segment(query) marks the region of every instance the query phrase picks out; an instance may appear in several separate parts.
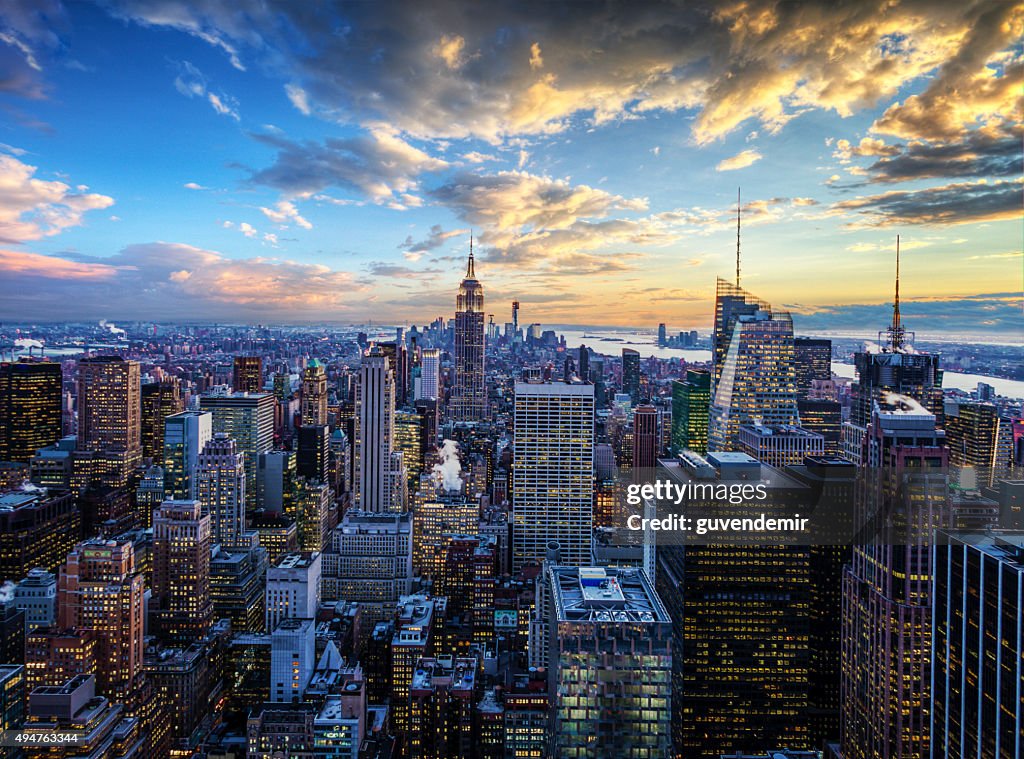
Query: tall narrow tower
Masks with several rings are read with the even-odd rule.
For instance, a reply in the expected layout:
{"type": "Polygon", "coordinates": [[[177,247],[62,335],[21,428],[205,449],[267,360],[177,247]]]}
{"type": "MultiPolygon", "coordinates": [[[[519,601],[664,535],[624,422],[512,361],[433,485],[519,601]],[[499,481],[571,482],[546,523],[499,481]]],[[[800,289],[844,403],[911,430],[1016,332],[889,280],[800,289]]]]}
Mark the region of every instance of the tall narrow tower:
{"type": "Polygon", "coordinates": [[[482,287],[475,275],[472,236],[466,274],[462,281],[457,296],[454,335],[455,357],[455,377],[450,409],[450,416],[453,421],[471,422],[484,420],[486,412],[484,299],[482,287]]]}

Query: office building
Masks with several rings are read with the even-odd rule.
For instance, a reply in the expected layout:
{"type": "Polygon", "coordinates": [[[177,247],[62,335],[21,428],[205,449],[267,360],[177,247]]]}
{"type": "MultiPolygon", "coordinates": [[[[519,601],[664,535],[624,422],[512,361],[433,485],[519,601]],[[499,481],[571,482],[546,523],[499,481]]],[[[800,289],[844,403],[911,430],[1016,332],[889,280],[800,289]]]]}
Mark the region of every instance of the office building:
{"type": "Polygon", "coordinates": [[[740,426],[737,447],[740,452],[746,453],[764,464],[779,468],[803,463],[805,456],[824,456],[824,439],[821,435],[793,425],[778,425],[772,426],[753,423],[740,426]]]}
{"type": "Polygon", "coordinates": [[[136,570],[134,544],[127,540],[109,540],[92,539],[78,544],[67,556],[67,562],[60,570],[58,592],[58,628],[86,628],[96,631],[99,644],[99,667],[97,673],[97,686],[101,693],[124,699],[130,698],[143,672],[145,582],[142,574],[136,570]]]}
{"type": "Polygon", "coordinates": [[[409,513],[368,513],[349,509],[336,529],[331,534],[331,544],[323,558],[323,600],[332,602],[342,600],[383,603],[395,601],[411,592],[413,578],[412,551],[412,519],[409,513]]]}
{"type": "Polygon", "coordinates": [[[403,511],[405,502],[405,476],[402,455],[394,447],[395,388],[393,374],[387,358],[376,346],[362,357],[356,388],[354,487],[354,507],[360,510],[378,513],[403,511]]]}
{"type": "Polygon", "coordinates": [[[768,425],[795,425],[799,423],[795,374],[792,320],[787,312],[776,311],[769,305],[729,282],[718,279],[714,344],[714,379],[712,387],[712,403],[709,416],[709,451],[737,451],[740,425],[756,422],[768,425]]]}
{"type": "Polygon", "coordinates": [[[640,405],[633,411],[633,450],[632,461],[634,481],[649,481],[657,464],[657,460],[661,452],[661,415],[656,407],[648,405],[640,405]]]}
{"type": "Polygon", "coordinates": [[[54,572],[80,537],[80,516],[73,494],[66,492],[57,492],[51,495],[46,491],[14,491],[0,495],[0,584],[7,580],[16,582],[27,575],[33,568],[39,567],[54,572]]]}
{"type": "Polygon", "coordinates": [[[244,456],[238,449],[234,440],[222,433],[217,433],[204,447],[197,460],[196,479],[196,496],[202,507],[202,514],[209,517],[213,543],[229,548],[239,544],[245,531],[245,499],[246,485],[244,456]]]}
{"type": "Polygon", "coordinates": [[[947,475],[948,454],[942,430],[936,427],[936,417],[914,401],[895,407],[875,408],[866,438],[863,477],[858,503],[858,523],[867,526],[878,520],[873,533],[854,543],[853,562],[843,571],[841,748],[844,759],[870,759],[881,756],[915,759],[928,757],[931,711],[932,579],[932,530],[947,527],[950,520],[947,475]]]}
{"type": "Polygon", "coordinates": [[[291,618],[314,619],[321,600],[322,555],[316,552],[286,553],[267,569],[265,601],[265,628],[269,634],[278,628],[283,620],[291,618]]]}
{"type": "Polygon", "coordinates": [[[552,540],[561,546],[563,562],[579,565],[590,564],[594,471],[594,387],[589,384],[543,383],[516,382],[515,386],[512,476],[513,506],[513,570],[518,571],[527,561],[543,559],[552,540]]]}
{"type": "Polygon", "coordinates": [[[622,367],[622,393],[629,395],[631,404],[636,405],[641,402],[641,384],[640,355],[635,349],[623,348],[621,361],[622,367]]]}
{"type": "Polygon", "coordinates": [[[940,531],[935,544],[933,613],[931,757],[1020,757],[1024,751],[1022,695],[1024,676],[1024,532],[995,530],[985,533],[940,531]]]}
{"type": "Polygon", "coordinates": [[[296,474],[300,477],[323,482],[327,482],[329,469],[329,458],[330,428],[324,424],[320,426],[300,426],[297,431],[296,450],[296,474]]]}
{"type": "Polygon", "coordinates": [[[839,402],[831,400],[800,398],[798,402],[798,407],[801,427],[808,431],[822,436],[825,455],[831,457],[841,456],[842,452],[842,408],[839,402]]]}
{"type": "Polygon", "coordinates": [[[295,484],[294,505],[294,517],[296,521],[298,546],[300,550],[308,552],[322,552],[330,539],[333,518],[332,507],[332,492],[327,483],[315,479],[309,480],[300,477],[295,484]]]}
{"type": "Polygon", "coordinates": [[[466,275],[461,283],[456,300],[456,311],[454,323],[454,380],[450,402],[450,419],[456,422],[471,422],[482,421],[486,418],[487,402],[485,363],[484,298],[482,286],[475,276],[473,251],[471,242],[466,275]]]}
{"type": "Polygon", "coordinates": [[[314,358],[310,360],[302,375],[301,422],[303,426],[322,426],[328,424],[328,403],[327,380],[325,368],[319,360],[314,358]]]}
{"type": "Polygon", "coordinates": [[[710,390],[711,376],[709,372],[698,370],[687,370],[685,380],[672,380],[672,404],[671,443],[674,451],[692,450],[700,454],[707,453],[708,418],[710,403],[710,390]]]}
{"type": "Polygon", "coordinates": [[[52,627],[35,629],[26,637],[25,654],[26,682],[29,691],[41,685],[59,685],[78,675],[96,675],[100,668],[100,640],[97,631],[87,628],[79,628],[63,630],[52,627]]]}
{"type": "Polygon", "coordinates": [[[141,441],[143,458],[154,463],[162,463],[164,451],[165,418],[184,411],[184,400],[181,395],[180,379],[170,376],[158,381],[148,381],[141,384],[141,441]]]}
{"type": "Polygon", "coordinates": [[[238,393],[261,393],[263,386],[262,358],[256,356],[235,356],[233,362],[232,385],[233,390],[238,393]]]}
{"type": "Polygon", "coordinates": [[[644,571],[632,570],[546,565],[543,586],[544,599],[539,610],[548,614],[548,662],[552,703],[551,756],[666,757],[671,754],[672,676],[672,621],[644,571]]]}
{"type": "MultiPolygon", "coordinates": [[[[679,755],[703,759],[717,759],[721,754],[768,745],[807,746],[809,741],[809,713],[811,678],[811,638],[812,564],[810,547],[775,543],[681,544],[658,537],[656,587],[671,617],[673,633],[673,748],[679,755]]],[[[711,452],[705,458],[691,452],[678,458],[660,460],[659,478],[682,487],[759,482],[765,487],[767,498],[752,497],[718,511],[723,502],[699,493],[687,499],[685,513],[730,516],[804,510],[812,491],[798,480],[743,453],[711,452]]]]}
{"type": "Polygon", "coordinates": [[[127,467],[136,464],[141,456],[141,411],[140,368],[138,363],[118,356],[99,356],[80,360],[78,366],[78,423],[77,450],[119,453],[124,455],[127,467]]]}
{"type": "Polygon", "coordinates": [[[272,449],[275,399],[271,393],[231,393],[221,388],[200,397],[200,410],[212,412],[212,433],[224,433],[233,439],[245,457],[246,485],[246,503],[248,509],[255,509],[258,504],[257,497],[259,490],[258,467],[259,455],[272,449]]]}
{"type": "Polygon", "coordinates": [[[259,546],[247,548],[238,547],[231,549],[216,547],[210,562],[210,594],[215,620],[230,619],[232,632],[240,633],[256,633],[264,631],[265,619],[265,602],[264,579],[267,568],[266,550],[259,546]]]}
{"type": "MultiPolygon", "coordinates": [[[[258,472],[259,502],[263,512],[268,515],[291,514],[293,510],[292,497],[297,476],[296,457],[294,452],[273,450],[261,453],[258,458],[258,472]]],[[[247,480],[247,489],[252,487],[252,483],[247,480]]]]}
{"type": "Polygon", "coordinates": [[[185,643],[194,641],[206,635],[212,622],[213,609],[210,594],[211,519],[209,515],[204,515],[199,501],[183,501],[167,500],[155,512],[153,522],[153,599],[159,631],[166,640],[185,643]]]}
{"type": "Polygon", "coordinates": [[[184,411],[167,417],[165,421],[163,464],[165,498],[173,500],[184,500],[197,498],[196,470],[200,454],[213,434],[213,416],[207,411],[184,411]]]}
{"type": "Polygon", "coordinates": [[[424,759],[431,757],[477,755],[482,747],[474,740],[475,710],[481,696],[480,659],[474,656],[462,657],[423,657],[416,663],[409,689],[408,756],[424,759]]]}
{"type": "Polygon", "coordinates": [[[954,466],[973,468],[980,484],[991,487],[1000,475],[1004,475],[1011,463],[1009,445],[1000,445],[1002,432],[1013,424],[1010,420],[1002,418],[998,409],[994,404],[983,402],[953,402],[945,404],[945,427],[950,463],[954,466]]]}
{"type": "Polygon", "coordinates": [[[299,703],[304,700],[306,689],[312,676],[317,662],[315,654],[315,620],[311,618],[286,618],[274,627],[271,637],[271,672],[270,701],[281,703],[299,703]]]}
{"type": "Polygon", "coordinates": [[[794,350],[795,372],[797,390],[799,398],[806,398],[810,392],[814,380],[826,381],[831,379],[831,360],[832,348],[830,340],[799,337],[794,339],[794,350]]]}
{"type": "Polygon", "coordinates": [[[39,568],[32,568],[14,589],[14,605],[25,612],[26,632],[31,632],[37,628],[51,628],[56,622],[57,582],[55,573],[39,568]]]}
{"type": "Polygon", "coordinates": [[[56,443],[62,436],[62,369],[59,363],[21,359],[16,363],[0,362],[0,461],[29,462],[38,450],[56,443]]]}
{"type": "Polygon", "coordinates": [[[426,399],[438,399],[440,392],[440,350],[432,348],[422,350],[421,354],[418,385],[414,390],[415,400],[426,399]]]}

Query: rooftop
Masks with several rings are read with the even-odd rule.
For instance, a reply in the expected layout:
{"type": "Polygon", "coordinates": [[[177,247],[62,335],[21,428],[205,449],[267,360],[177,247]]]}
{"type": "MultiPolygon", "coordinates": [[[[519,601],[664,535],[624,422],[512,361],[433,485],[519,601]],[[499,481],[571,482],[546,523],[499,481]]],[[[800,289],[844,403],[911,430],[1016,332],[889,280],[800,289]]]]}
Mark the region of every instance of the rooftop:
{"type": "Polygon", "coordinates": [[[670,619],[647,576],[641,569],[553,566],[548,569],[551,580],[555,613],[558,621],[579,622],[670,623],[670,619]]]}

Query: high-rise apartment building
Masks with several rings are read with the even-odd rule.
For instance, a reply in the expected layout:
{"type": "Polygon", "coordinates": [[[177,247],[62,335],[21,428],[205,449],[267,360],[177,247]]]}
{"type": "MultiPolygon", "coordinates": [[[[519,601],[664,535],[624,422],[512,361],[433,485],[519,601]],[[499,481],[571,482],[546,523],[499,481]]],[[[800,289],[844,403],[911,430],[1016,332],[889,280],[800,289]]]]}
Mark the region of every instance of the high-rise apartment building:
{"type": "Polygon", "coordinates": [[[461,283],[456,300],[456,310],[454,326],[454,382],[450,404],[452,421],[469,422],[481,421],[485,418],[487,407],[485,364],[484,296],[482,286],[475,276],[472,242],[466,275],[461,283]]]}
{"type": "Polygon", "coordinates": [[[756,422],[774,425],[798,425],[797,395],[794,362],[794,342],[791,316],[786,312],[774,311],[771,306],[725,280],[718,279],[714,341],[714,382],[712,388],[712,404],[709,417],[709,436],[708,449],[714,451],[737,451],[740,425],[756,422]]]}
{"type": "Polygon", "coordinates": [[[393,375],[387,358],[378,348],[372,348],[362,359],[356,387],[354,486],[354,504],[357,509],[376,513],[403,511],[405,502],[405,477],[402,456],[394,447],[394,404],[395,392],[393,375]]]}
{"type": "Polygon", "coordinates": [[[164,487],[165,498],[173,500],[187,500],[197,497],[196,470],[200,454],[213,434],[213,416],[207,411],[184,411],[167,417],[165,421],[163,459],[164,487]]]}
{"type": "Polygon", "coordinates": [[[62,372],[60,363],[27,360],[23,359],[15,363],[0,363],[0,461],[28,462],[38,450],[56,443],[62,436],[62,372]]]}
{"type": "Polygon", "coordinates": [[[221,388],[200,397],[200,410],[211,412],[213,417],[212,426],[213,433],[225,433],[234,440],[245,458],[247,508],[254,509],[258,505],[257,496],[259,492],[258,465],[259,454],[272,450],[275,400],[273,394],[263,393],[227,392],[225,388],[221,388]]]}
{"type": "Polygon", "coordinates": [[[548,755],[561,757],[580,756],[645,758],[671,756],[672,672],[672,621],[644,570],[546,565],[539,612],[548,614],[548,667],[552,705],[552,746],[548,755]]]}
{"type": "Polygon", "coordinates": [[[240,544],[245,530],[245,499],[246,483],[244,457],[233,440],[225,434],[219,432],[204,447],[197,460],[196,479],[196,497],[202,508],[202,514],[209,517],[213,542],[229,548],[240,544]]]}
{"type": "Polygon", "coordinates": [[[234,391],[241,393],[261,393],[263,386],[262,358],[258,356],[235,356],[233,362],[232,385],[234,391]]]}
{"type": "Polygon", "coordinates": [[[944,432],[936,427],[936,417],[915,401],[911,402],[882,408],[876,401],[866,441],[858,505],[858,522],[863,525],[877,523],[875,531],[854,543],[853,562],[845,568],[843,579],[842,638],[841,741],[843,759],[922,759],[929,756],[931,709],[932,588],[933,573],[932,531],[950,525],[947,477],[948,450],[944,444],[944,432]]]}
{"type": "Polygon", "coordinates": [[[327,414],[328,401],[327,380],[325,368],[319,360],[314,358],[310,360],[302,376],[302,398],[301,415],[302,425],[309,426],[326,425],[328,421],[327,414]]]}
{"type": "Polygon", "coordinates": [[[92,539],[78,544],[68,555],[66,564],[60,570],[58,596],[58,625],[61,629],[82,628],[95,630],[99,643],[99,666],[97,676],[99,691],[113,697],[129,698],[143,675],[145,586],[144,576],[136,569],[134,547],[132,541],[92,539]]]}
{"type": "Polygon", "coordinates": [[[99,356],[80,360],[78,367],[78,431],[77,446],[79,450],[123,453],[129,465],[136,463],[141,455],[141,408],[140,368],[138,363],[118,356],[99,356]]]}
{"type": "Polygon", "coordinates": [[[671,441],[673,449],[678,452],[687,449],[703,454],[707,452],[711,378],[710,372],[699,370],[687,370],[685,380],[673,380],[672,385],[672,430],[671,441]]]}
{"type": "Polygon", "coordinates": [[[513,563],[516,571],[527,561],[543,559],[552,540],[560,545],[563,562],[580,566],[590,564],[594,473],[594,386],[587,384],[516,382],[515,389],[512,489],[513,493],[513,563]]]}
{"type": "Polygon", "coordinates": [[[932,757],[1021,757],[1024,753],[1024,712],[1021,705],[1024,675],[1024,531],[993,531],[986,533],[951,531],[938,533],[935,548],[933,615],[931,719],[932,757]]]}
{"type": "Polygon", "coordinates": [[[161,633],[166,639],[179,642],[191,642],[204,636],[211,626],[213,609],[210,594],[211,519],[203,514],[200,502],[195,500],[181,501],[167,500],[156,510],[153,521],[153,600],[157,608],[156,616],[161,633]]]}

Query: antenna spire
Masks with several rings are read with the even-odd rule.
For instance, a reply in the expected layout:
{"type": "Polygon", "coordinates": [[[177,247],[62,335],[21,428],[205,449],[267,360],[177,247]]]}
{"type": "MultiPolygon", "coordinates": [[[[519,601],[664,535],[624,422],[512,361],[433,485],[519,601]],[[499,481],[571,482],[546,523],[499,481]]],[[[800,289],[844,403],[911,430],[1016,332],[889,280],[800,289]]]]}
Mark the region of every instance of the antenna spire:
{"type": "Polygon", "coordinates": [[[475,279],[473,244],[473,233],[471,229],[470,238],[470,245],[466,279],[475,279]]]}
{"type": "Polygon", "coordinates": [[[736,286],[740,287],[740,235],[741,213],[740,188],[738,186],[737,191],[736,224],[737,231],[736,238],[736,286]]]}
{"type": "Polygon", "coordinates": [[[903,348],[905,340],[905,331],[901,324],[900,305],[899,282],[900,246],[900,236],[897,234],[896,245],[896,262],[895,285],[895,293],[893,305],[893,318],[892,325],[889,330],[891,339],[891,347],[894,353],[903,348]]]}

